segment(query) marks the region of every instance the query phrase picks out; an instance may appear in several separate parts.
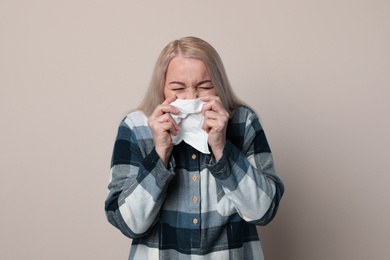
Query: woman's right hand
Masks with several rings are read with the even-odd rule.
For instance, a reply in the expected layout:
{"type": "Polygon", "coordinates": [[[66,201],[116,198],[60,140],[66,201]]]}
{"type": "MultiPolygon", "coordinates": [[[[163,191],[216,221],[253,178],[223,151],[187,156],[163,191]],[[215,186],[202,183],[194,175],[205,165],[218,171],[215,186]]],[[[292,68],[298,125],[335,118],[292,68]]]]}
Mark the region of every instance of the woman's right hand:
{"type": "Polygon", "coordinates": [[[155,149],[160,158],[167,169],[169,159],[173,148],[173,142],[172,144],[171,134],[175,136],[177,135],[180,128],[171,116],[170,113],[177,114],[180,112],[175,107],[168,105],[177,99],[175,95],[168,98],[161,104],[157,106],[148,120],[148,124],[151,130],[155,144],[155,149]]]}

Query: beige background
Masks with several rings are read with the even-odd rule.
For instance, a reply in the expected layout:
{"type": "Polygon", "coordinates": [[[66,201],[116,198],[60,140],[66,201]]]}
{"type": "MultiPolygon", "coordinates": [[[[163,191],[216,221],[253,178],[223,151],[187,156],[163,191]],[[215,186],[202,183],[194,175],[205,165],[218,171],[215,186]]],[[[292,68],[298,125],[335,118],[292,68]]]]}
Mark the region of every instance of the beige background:
{"type": "Polygon", "coordinates": [[[198,36],[210,42],[220,53],[236,93],[259,113],[274,155],[278,173],[285,183],[286,191],[276,218],[269,226],[259,229],[267,260],[390,259],[389,155],[390,109],[390,2],[385,0],[275,1],[203,1],[137,1],[69,0],[65,1],[41,0],[0,0],[0,118],[1,122],[0,149],[1,170],[0,259],[127,259],[131,241],[106,222],[103,209],[109,175],[110,158],[118,124],[128,111],[138,105],[145,92],[157,55],[169,41],[187,35],[198,36]]]}

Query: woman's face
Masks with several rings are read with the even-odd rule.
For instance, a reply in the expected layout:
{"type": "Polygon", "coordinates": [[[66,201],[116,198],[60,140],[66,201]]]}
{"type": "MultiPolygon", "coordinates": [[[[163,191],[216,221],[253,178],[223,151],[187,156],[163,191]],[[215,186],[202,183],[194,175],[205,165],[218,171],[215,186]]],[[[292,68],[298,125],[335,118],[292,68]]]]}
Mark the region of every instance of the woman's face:
{"type": "Polygon", "coordinates": [[[176,95],[178,99],[195,99],[203,96],[212,95],[216,95],[216,91],[212,83],[207,69],[203,62],[197,59],[193,58],[188,58],[180,56],[175,56],[170,62],[167,69],[166,75],[166,79],[164,87],[164,95],[165,99],[174,95],[176,95]]]}

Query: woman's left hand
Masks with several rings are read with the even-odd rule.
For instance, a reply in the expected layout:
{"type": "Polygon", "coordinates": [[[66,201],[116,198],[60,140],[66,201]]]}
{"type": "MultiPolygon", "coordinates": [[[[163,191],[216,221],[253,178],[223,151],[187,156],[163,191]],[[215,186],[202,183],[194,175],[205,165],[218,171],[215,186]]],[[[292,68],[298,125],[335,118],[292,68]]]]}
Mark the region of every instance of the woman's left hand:
{"type": "Polygon", "coordinates": [[[218,96],[208,95],[209,96],[200,97],[200,100],[206,102],[203,106],[202,111],[204,118],[204,122],[202,128],[204,130],[209,134],[208,138],[208,142],[210,146],[217,161],[222,157],[224,147],[226,143],[226,133],[227,125],[229,118],[229,114],[224,108],[221,100],[218,96]]]}

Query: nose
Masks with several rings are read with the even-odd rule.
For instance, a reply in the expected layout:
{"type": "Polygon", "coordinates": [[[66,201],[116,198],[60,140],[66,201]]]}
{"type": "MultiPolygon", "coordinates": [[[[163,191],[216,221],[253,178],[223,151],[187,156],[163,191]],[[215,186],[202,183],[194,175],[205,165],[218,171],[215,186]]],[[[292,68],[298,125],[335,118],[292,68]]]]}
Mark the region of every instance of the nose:
{"type": "Polygon", "coordinates": [[[198,97],[198,93],[196,89],[197,88],[188,88],[186,99],[197,99],[198,97]]]}

